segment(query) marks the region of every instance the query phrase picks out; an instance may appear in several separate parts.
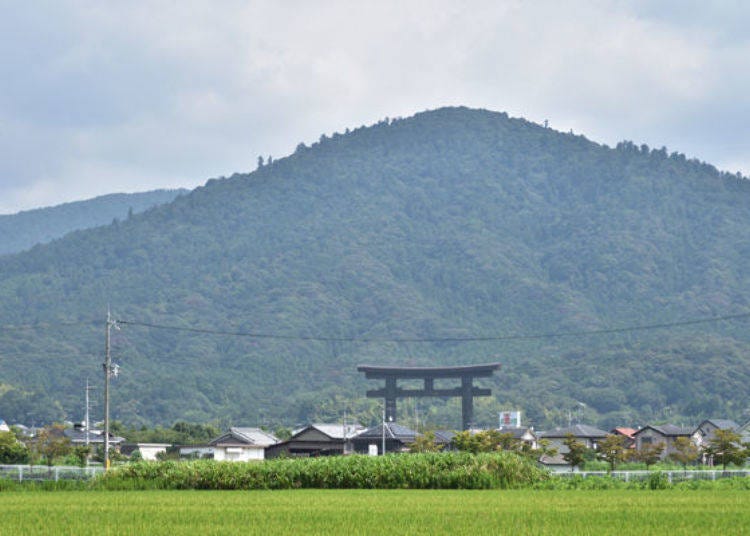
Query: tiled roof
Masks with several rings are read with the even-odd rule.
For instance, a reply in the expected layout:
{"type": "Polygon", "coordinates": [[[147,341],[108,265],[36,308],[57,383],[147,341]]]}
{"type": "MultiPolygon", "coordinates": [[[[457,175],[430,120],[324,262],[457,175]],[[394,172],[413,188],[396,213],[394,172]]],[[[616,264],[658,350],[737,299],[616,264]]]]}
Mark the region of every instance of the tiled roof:
{"type": "Polygon", "coordinates": [[[364,430],[364,427],[358,424],[348,424],[344,426],[343,424],[313,423],[299,432],[309,429],[307,428],[314,428],[324,434],[333,439],[345,439],[353,436],[364,430]]]}
{"type": "Polygon", "coordinates": [[[502,434],[511,434],[514,439],[522,439],[527,432],[531,433],[532,436],[535,435],[532,430],[527,427],[520,427],[507,426],[496,429],[502,434]]]}
{"type": "Polygon", "coordinates": [[[665,436],[673,437],[686,436],[691,436],[693,433],[693,428],[684,427],[671,424],[665,424],[661,425],[648,425],[637,431],[635,435],[637,435],[650,428],[665,436]]]}
{"type": "Polygon", "coordinates": [[[569,427],[558,428],[548,431],[539,433],[539,437],[550,438],[563,438],[570,434],[576,437],[595,438],[603,438],[607,436],[607,432],[592,426],[581,424],[577,424],[569,427]]]}
{"type": "Polygon", "coordinates": [[[266,447],[280,442],[274,435],[259,428],[251,427],[231,427],[228,431],[210,442],[209,445],[218,445],[235,444],[262,447],[266,447]]]}
{"type": "MultiPolygon", "coordinates": [[[[67,428],[63,431],[63,435],[69,439],[73,443],[77,443],[86,444],[86,431],[82,429],[71,428],[67,428]]],[[[104,434],[102,430],[89,430],[88,435],[88,443],[104,443],[104,434]]],[[[111,433],[109,435],[109,442],[113,444],[124,442],[125,438],[117,436],[111,433]]]]}
{"type": "Polygon", "coordinates": [[[450,430],[435,430],[434,432],[436,443],[443,443],[447,444],[451,442],[455,436],[455,432],[450,430]]]}
{"type": "Polygon", "coordinates": [[[617,427],[612,430],[613,433],[618,433],[631,439],[633,438],[633,436],[637,431],[636,429],[627,427],[617,427]]]}
{"type": "MultiPolygon", "coordinates": [[[[396,439],[406,443],[407,442],[413,442],[419,434],[415,431],[406,427],[400,425],[396,423],[391,422],[386,424],[385,433],[386,439],[396,439]]],[[[383,435],[383,424],[378,425],[367,429],[355,436],[355,439],[381,439],[383,435]]]]}
{"type": "Polygon", "coordinates": [[[707,422],[709,422],[715,426],[720,429],[724,429],[735,430],[739,429],[739,425],[735,421],[727,419],[707,419],[707,422]]]}

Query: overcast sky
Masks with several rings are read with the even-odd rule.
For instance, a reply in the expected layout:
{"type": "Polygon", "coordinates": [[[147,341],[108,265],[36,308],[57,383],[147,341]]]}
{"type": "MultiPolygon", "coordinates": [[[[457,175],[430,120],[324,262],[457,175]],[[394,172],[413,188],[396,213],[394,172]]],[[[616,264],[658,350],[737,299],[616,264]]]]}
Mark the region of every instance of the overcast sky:
{"type": "Polygon", "coordinates": [[[0,0],[0,214],[115,192],[198,186],[210,178],[254,169],[258,155],[286,156],[302,141],[308,143],[333,132],[449,104],[500,110],[565,131],[571,130],[610,145],[625,139],[707,160],[723,170],[750,174],[750,6],[747,2],[633,1],[371,1],[128,1],[52,2],[0,0]]]}

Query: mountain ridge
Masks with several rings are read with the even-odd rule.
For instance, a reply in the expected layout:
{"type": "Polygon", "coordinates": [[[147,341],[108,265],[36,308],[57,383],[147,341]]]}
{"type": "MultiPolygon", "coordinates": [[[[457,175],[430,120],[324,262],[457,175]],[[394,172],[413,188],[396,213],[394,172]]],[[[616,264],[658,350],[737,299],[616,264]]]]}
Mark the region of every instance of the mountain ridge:
{"type": "MultiPolygon", "coordinates": [[[[625,418],[655,418],[696,415],[710,409],[735,415],[749,405],[746,337],[736,325],[704,327],[696,334],[684,329],[635,339],[633,335],[614,336],[604,344],[587,338],[508,343],[489,342],[375,343],[304,341],[303,337],[392,338],[575,331],[747,311],[750,283],[742,268],[750,256],[748,231],[742,228],[750,205],[748,181],[685,157],[624,142],[614,149],[492,111],[446,108],[336,134],[250,173],[212,181],[162,207],[100,229],[77,232],[50,245],[0,260],[0,323],[84,321],[109,302],[121,318],[150,323],[290,336],[290,340],[210,336],[124,326],[114,345],[122,354],[123,375],[114,391],[116,417],[131,422],[166,422],[177,419],[209,420],[223,414],[249,422],[332,418],[346,406],[364,419],[377,414],[376,402],[362,399],[367,383],[356,375],[357,362],[422,365],[485,362],[500,351],[504,374],[490,382],[496,395],[477,410],[487,423],[499,407],[519,406],[538,424],[557,422],[576,399],[586,403],[592,421],[606,423],[625,418]]],[[[75,388],[85,370],[96,374],[96,361],[75,354],[101,347],[101,327],[55,335],[71,352],[63,368],[43,356],[55,347],[53,334],[0,335],[0,353],[27,353],[30,371],[3,363],[1,371],[11,384],[55,394],[62,408],[74,408],[75,388]]],[[[448,425],[458,412],[450,401],[436,400],[424,417],[448,425]]]]}
{"type": "Polygon", "coordinates": [[[65,203],[58,205],[21,211],[13,214],[0,214],[0,255],[20,252],[39,244],[44,244],[61,237],[70,232],[108,224],[115,219],[125,219],[131,214],[136,214],[153,207],[171,201],[177,196],[187,193],[187,189],[162,189],[145,192],[133,193],[115,193],[84,200],[65,203]]]}

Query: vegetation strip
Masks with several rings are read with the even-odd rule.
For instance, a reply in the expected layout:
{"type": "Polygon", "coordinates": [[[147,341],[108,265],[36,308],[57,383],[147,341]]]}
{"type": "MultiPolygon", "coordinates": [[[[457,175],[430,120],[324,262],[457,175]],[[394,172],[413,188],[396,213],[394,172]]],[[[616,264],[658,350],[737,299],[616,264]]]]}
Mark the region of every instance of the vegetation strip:
{"type": "Polygon", "coordinates": [[[340,488],[480,489],[529,487],[548,478],[547,473],[525,458],[509,452],[473,454],[457,453],[425,453],[406,455],[326,457],[301,459],[286,459],[268,460],[262,463],[239,463],[199,460],[188,462],[144,462],[125,465],[113,470],[104,477],[101,485],[109,489],[249,489],[340,488]]]}

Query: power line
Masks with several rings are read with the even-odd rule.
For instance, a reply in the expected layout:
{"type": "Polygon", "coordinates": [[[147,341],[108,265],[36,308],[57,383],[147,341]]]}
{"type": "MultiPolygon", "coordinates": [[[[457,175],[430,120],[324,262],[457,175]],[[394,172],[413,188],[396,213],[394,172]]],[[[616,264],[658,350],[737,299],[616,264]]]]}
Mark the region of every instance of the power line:
{"type": "Polygon", "coordinates": [[[0,331],[22,331],[41,330],[45,330],[60,327],[71,327],[88,325],[92,326],[96,325],[97,322],[93,320],[87,320],[85,321],[66,321],[19,325],[0,325],[0,331]]]}
{"type": "Polygon", "coordinates": [[[400,343],[417,342],[428,343],[451,342],[484,342],[533,340],[568,337],[621,333],[671,328],[743,319],[750,317],[750,312],[737,314],[679,321],[589,330],[532,334],[492,336],[390,338],[391,337],[338,337],[291,335],[255,332],[220,330],[216,329],[168,325],[137,321],[125,320],[117,320],[118,324],[201,334],[244,337],[264,339],[325,342],[357,342],[361,343],[386,342],[400,343]]]}

